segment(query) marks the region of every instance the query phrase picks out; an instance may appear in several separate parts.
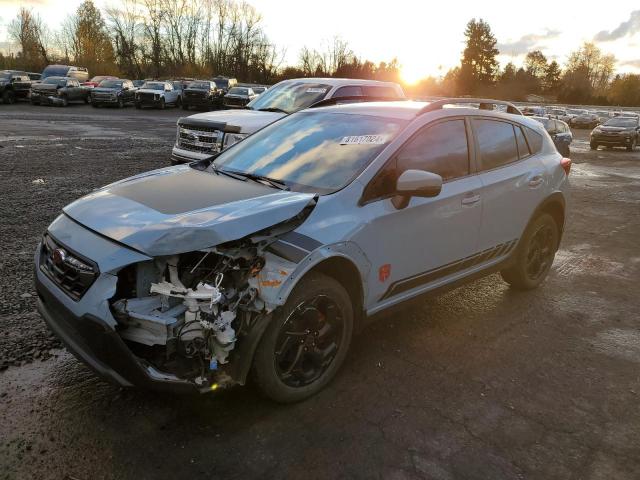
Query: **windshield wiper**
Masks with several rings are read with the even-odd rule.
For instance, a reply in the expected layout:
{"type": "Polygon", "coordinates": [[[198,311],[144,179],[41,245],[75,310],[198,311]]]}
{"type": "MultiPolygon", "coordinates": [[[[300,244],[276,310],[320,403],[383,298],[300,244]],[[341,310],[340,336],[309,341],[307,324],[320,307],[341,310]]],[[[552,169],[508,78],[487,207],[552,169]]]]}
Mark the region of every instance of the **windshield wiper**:
{"type": "Polygon", "coordinates": [[[221,169],[216,166],[214,162],[210,164],[213,171],[216,175],[223,174],[232,178],[239,180],[246,181],[246,178],[238,173],[225,170],[221,169]]]}
{"type": "Polygon", "coordinates": [[[276,107],[269,107],[267,108],[263,108],[257,109],[257,111],[274,112],[289,114],[289,112],[280,108],[276,107]]]}
{"type": "Polygon", "coordinates": [[[283,181],[275,179],[265,176],[257,174],[247,172],[243,172],[235,171],[231,172],[222,170],[218,170],[222,173],[231,173],[235,175],[249,179],[259,183],[267,182],[271,186],[278,189],[283,190],[291,190],[283,181]]]}

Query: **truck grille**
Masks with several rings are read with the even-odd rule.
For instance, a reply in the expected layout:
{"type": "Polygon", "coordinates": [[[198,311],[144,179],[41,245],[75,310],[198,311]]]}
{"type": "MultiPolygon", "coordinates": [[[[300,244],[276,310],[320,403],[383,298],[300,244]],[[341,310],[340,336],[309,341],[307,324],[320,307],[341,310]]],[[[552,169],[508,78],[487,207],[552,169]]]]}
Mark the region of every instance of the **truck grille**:
{"type": "Polygon", "coordinates": [[[209,153],[213,154],[219,152],[222,144],[223,132],[213,128],[201,126],[192,126],[179,125],[178,130],[178,146],[186,150],[204,153],[209,153]]]}
{"type": "Polygon", "coordinates": [[[154,101],[155,97],[157,94],[146,92],[141,92],[137,94],[140,101],[154,101]]]}
{"type": "Polygon", "coordinates": [[[86,292],[95,280],[99,272],[97,266],[92,262],[81,257],[60,244],[49,235],[43,236],[40,258],[40,269],[44,274],[74,300],[79,300],[86,292]]]}
{"type": "Polygon", "coordinates": [[[108,93],[97,92],[93,92],[93,98],[97,100],[115,100],[116,96],[114,94],[108,93]]]}

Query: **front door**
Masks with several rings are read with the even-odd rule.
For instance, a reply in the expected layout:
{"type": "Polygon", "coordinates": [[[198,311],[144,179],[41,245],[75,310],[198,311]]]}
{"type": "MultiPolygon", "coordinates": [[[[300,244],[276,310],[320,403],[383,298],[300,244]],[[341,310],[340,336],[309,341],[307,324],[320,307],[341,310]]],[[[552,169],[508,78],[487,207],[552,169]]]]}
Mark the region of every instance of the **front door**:
{"type": "Polygon", "coordinates": [[[479,178],[472,173],[467,136],[467,126],[464,118],[453,118],[429,124],[415,134],[372,182],[385,177],[392,178],[382,190],[379,198],[374,198],[363,206],[365,217],[372,219],[356,236],[355,240],[362,248],[373,265],[368,279],[367,308],[374,309],[410,297],[459,272],[465,265],[464,261],[476,252],[481,218],[482,203],[479,194],[481,184],[479,178]],[[442,175],[444,183],[440,194],[430,198],[412,197],[406,205],[400,205],[391,198],[398,175],[407,169],[420,169],[442,175]]]}

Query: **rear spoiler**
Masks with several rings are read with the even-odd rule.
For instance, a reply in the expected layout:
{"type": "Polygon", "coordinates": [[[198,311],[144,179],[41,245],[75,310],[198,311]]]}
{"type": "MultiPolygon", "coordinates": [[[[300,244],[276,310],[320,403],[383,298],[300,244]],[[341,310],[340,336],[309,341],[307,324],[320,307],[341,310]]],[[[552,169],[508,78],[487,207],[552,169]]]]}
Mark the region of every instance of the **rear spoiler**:
{"type": "Polygon", "coordinates": [[[408,101],[408,99],[400,97],[371,96],[364,96],[346,96],[330,98],[321,100],[311,105],[306,108],[313,108],[339,104],[344,103],[374,102],[383,101],[408,101]]]}

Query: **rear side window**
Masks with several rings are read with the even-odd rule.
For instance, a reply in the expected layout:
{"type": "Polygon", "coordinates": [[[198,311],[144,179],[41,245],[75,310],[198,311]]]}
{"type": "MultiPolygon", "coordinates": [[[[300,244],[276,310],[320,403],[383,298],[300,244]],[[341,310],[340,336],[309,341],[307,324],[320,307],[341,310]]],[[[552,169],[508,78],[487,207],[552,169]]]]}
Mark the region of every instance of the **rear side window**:
{"type": "Polygon", "coordinates": [[[449,180],[469,174],[469,158],[466,131],[464,120],[458,119],[438,123],[427,127],[421,131],[403,147],[397,158],[398,173],[410,169],[419,169],[438,174],[445,180],[449,180]]]}
{"type": "Polygon", "coordinates": [[[375,97],[400,98],[398,94],[395,89],[391,87],[379,86],[364,86],[363,89],[365,95],[375,97]]]}
{"type": "Polygon", "coordinates": [[[525,158],[531,154],[526,139],[522,130],[520,126],[514,126],[519,157],[521,159],[525,158]]]}
{"type": "Polygon", "coordinates": [[[336,90],[332,98],[346,97],[355,96],[363,96],[363,92],[361,86],[343,86],[336,90]]]}
{"type": "Polygon", "coordinates": [[[519,158],[515,134],[512,124],[505,122],[482,119],[474,119],[473,124],[479,147],[482,170],[488,170],[500,167],[518,160],[519,158]]]}

